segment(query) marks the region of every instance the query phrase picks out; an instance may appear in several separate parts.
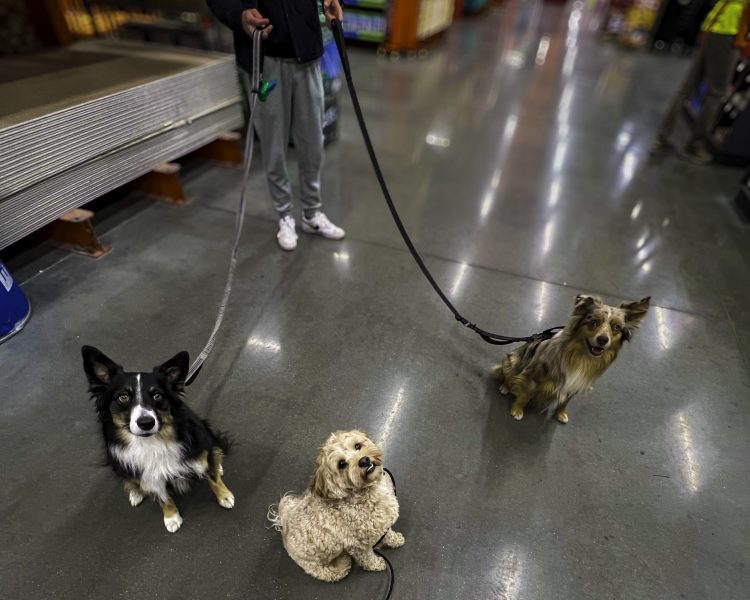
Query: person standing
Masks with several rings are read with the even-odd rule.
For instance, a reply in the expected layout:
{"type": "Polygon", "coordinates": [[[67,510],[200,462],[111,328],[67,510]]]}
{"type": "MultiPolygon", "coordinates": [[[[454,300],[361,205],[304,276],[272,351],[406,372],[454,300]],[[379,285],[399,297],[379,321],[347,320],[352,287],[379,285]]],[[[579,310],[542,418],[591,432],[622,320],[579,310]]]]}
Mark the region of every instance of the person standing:
{"type": "Polygon", "coordinates": [[[696,164],[709,164],[714,158],[711,149],[711,135],[722,99],[738,59],[737,38],[740,30],[746,31],[742,24],[748,20],[747,10],[750,5],[750,0],[718,0],[701,25],[702,41],[692,65],[678,93],[673,100],[651,149],[652,154],[672,152],[675,148],[670,138],[683,107],[704,80],[706,82],[707,90],[701,111],[692,127],[692,136],[685,149],[684,156],[696,164]]]}
{"type": "MultiPolygon", "coordinates": [[[[249,79],[247,75],[252,67],[252,33],[260,29],[264,43],[263,79],[276,81],[277,85],[266,101],[256,104],[255,128],[260,141],[264,168],[273,204],[279,215],[278,243],[283,250],[292,251],[297,245],[296,223],[292,214],[293,196],[286,160],[290,134],[298,154],[300,199],[303,208],[302,231],[338,241],[345,237],[345,231],[331,222],[321,209],[320,183],[324,141],[323,131],[324,98],[320,61],[323,51],[322,34],[317,0],[207,0],[207,4],[217,18],[233,31],[237,62],[242,71],[241,79],[249,95],[249,79]]],[[[343,13],[339,0],[323,0],[324,13],[330,27],[332,19],[343,20],[343,13]]]]}

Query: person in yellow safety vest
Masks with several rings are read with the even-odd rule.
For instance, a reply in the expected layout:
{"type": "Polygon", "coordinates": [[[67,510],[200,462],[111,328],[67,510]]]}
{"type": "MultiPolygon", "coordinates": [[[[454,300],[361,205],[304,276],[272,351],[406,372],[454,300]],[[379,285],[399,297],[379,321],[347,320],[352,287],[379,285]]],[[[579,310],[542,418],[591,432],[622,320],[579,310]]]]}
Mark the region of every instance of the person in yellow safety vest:
{"type": "Polygon", "coordinates": [[[738,59],[738,34],[742,31],[744,36],[747,31],[747,22],[750,17],[750,0],[718,0],[701,25],[702,36],[701,43],[691,67],[678,93],[675,97],[661,125],[658,135],[651,148],[651,154],[664,154],[675,150],[670,138],[683,107],[704,80],[707,85],[707,90],[701,111],[692,126],[692,136],[685,149],[683,156],[693,162],[699,164],[707,164],[713,161],[714,157],[711,150],[711,134],[720,106],[738,59]]]}

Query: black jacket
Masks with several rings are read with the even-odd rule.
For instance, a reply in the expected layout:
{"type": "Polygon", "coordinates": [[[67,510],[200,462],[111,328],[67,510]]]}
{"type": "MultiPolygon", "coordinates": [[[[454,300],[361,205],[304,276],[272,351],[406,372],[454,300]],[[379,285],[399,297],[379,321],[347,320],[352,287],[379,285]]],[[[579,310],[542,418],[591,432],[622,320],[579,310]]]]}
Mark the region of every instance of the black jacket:
{"type": "Polygon", "coordinates": [[[264,43],[264,53],[271,57],[296,58],[298,62],[308,62],[319,58],[324,53],[317,0],[206,0],[208,5],[217,18],[234,32],[234,42],[237,61],[240,67],[249,71],[252,65],[252,47],[251,38],[242,28],[241,15],[245,9],[256,8],[273,26],[273,30],[264,43]]]}

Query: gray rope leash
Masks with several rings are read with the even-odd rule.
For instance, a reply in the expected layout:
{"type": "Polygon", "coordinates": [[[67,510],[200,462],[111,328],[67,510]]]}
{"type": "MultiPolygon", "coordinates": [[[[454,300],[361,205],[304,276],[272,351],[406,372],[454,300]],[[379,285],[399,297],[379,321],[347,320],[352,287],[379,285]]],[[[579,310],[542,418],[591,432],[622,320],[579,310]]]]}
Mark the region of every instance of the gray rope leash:
{"type": "Polygon", "coordinates": [[[261,88],[261,30],[256,30],[253,34],[252,70],[250,74],[250,90],[249,113],[244,155],[243,180],[239,202],[236,210],[235,227],[235,237],[228,270],[224,292],[218,310],[213,329],[204,347],[191,366],[188,372],[185,385],[190,385],[195,378],[214,347],[217,336],[222,323],[231,294],[235,271],[238,260],[238,255],[244,223],[246,202],[246,191],[248,183],[254,148],[253,124],[256,104],[261,88]]]}

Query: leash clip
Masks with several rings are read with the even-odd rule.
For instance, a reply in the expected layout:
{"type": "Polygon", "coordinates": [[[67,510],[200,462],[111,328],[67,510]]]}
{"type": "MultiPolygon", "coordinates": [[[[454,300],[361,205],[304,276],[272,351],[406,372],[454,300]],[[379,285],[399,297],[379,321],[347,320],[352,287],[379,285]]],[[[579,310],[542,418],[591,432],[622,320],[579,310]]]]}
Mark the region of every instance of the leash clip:
{"type": "Polygon", "coordinates": [[[265,102],[268,98],[271,92],[275,89],[277,85],[277,81],[275,80],[266,81],[261,79],[259,88],[256,92],[260,101],[265,102]]]}

